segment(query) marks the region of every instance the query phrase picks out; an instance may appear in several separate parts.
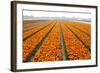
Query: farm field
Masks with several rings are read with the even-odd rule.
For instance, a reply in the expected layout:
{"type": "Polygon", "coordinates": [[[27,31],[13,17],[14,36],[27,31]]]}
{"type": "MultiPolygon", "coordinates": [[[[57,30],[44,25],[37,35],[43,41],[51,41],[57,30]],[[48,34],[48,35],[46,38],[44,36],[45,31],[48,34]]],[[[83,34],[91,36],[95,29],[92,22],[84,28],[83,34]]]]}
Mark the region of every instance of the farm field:
{"type": "Polygon", "coordinates": [[[49,20],[44,20],[46,21],[41,20],[31,21],[33,20],[29,21],[30,20],[23,21],[23,52],[23,57],[22,55],[23,62],[40,62],[57,61],[65,61],[76,60],[86,60],[91,59],[91,25],[90,23],[86,23],[74,21],[69,21],[61,19],[51,19],[49,20]]]}

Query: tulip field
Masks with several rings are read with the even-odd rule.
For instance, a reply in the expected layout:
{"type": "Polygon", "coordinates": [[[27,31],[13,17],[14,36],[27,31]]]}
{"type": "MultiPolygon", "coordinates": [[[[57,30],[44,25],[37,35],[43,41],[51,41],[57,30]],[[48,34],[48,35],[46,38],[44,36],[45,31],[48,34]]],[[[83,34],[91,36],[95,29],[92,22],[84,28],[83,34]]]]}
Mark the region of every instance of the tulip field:
{"type": "Polygon", "coordinates": [[[23,62],[40,62],[57,61],[62,61],[79,60],[86,60],[91,59],[91,25],[90,23],[86,23],[79,21],[70,21],[59,19],[53,20],[55,19],[51,19],[51,20],[42,21],[38,21],[34,22],[34,21],[25,22],[25,20],[23,25],[25,25],[23,31],[23,47],[22,58],[23,62]]]}

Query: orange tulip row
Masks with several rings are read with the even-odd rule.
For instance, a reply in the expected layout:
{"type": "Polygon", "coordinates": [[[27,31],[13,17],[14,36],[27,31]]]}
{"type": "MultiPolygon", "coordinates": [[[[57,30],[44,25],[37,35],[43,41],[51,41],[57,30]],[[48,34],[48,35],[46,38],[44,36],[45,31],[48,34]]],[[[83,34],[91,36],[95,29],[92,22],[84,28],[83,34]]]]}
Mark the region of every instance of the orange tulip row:
{"type": "Polygon", "coordinates": [[[89,35],[91,35],[91,25],[88,23],[75,22],[73,21],[74,22],[68,21],[66,23],[71,25],[83,31],[89,35]]]}
{"type": "MultiPolygon", "coordinates": [[[[39,26],[27,31],[23,32],[23,39],[37,31],[42,28],[46,26],[52,22],[51,20],[49,21],[45,23],[45,22],[40,25],[39,26]]],[[[38,24],[37,23],[37,25],[38,25],[38,24]]]]}
{"type": "MultiPolygon", "coordinates": [[[[90,48],[91,40],[90,36],[89,36],[77,29],[73,27],[68,24],[64,24],[71,29],[78,37],[82,42],[84,42],[85,45],[89,48],[90,48]]],[[[81,24],[80,23],[80,25],[81,25],[81,24]]],[[[85,30],[85,29],[84,28],[84,30],[85,30]]]]}
{"type": "MultiPolygon", "coordinates": [[[[38,32],[34,35],[29,38],[23,42],[23,61],[26,61],[27,57],[29,56],[32,51],[34,51],[34,49],[37,45],[43,38],[49,31],[49,29],[50,31],[53,26],[55,22],[52,24],[51,24],[42,30],[38,32]]],[[[41,24],[41,26],[42,26],[42,25],[41,24]]]]}
{"type": "Polygon", "coordinates": [[[59,27],[59,23],[57,22],[55,26],[49,34],[47,38],[45,40],[42,45],[39,49],[38,51],[35,55],[35,56],[32,61],[35,62],[40,62],[53,61],[60,61],[62,58],[62,54],[60,42],[60,38],[59,27]]]}
{"type": "Polygon", "coordinates": [[[34,28],[36,28],[40,26],[42,25],[40,24],[44,24],[48,22],[48,21],[35,22],[29,21],[31,22],[25,23],[25,21],[23,21],[23,26],[24,30],[23,28],[23,33],[30,30],[34,28]]]}
{"type": "MultiPolygon", "coordinates": [[[[76,36],[65,26],[62,22],[62,25],[61,25],[64,38],[66,48],[65,48],[67,52],[68,56],[68,59],[71,60],[81,60],[90,59],[91,58],[91,54],[88,50],[81,42],[81,40],[80,42],[78,38],[76,38],[76,36]]],[[[75,29],[74,31],[76,31],[75,29]]]]}

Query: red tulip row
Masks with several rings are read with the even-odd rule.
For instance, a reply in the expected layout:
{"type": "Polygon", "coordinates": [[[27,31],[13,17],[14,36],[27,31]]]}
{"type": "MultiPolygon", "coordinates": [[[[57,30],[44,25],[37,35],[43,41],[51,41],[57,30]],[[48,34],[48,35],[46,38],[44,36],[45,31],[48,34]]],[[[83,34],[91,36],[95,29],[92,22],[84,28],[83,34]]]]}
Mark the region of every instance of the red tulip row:
{"type": "MultiPolygon", "coordinates": [[[[79,40],[67,27],[62,23],[61,25],[64,38],[66,48],[65,48],[67,52],[69,60],[81,60],[90,59],[91,58],[91,54],[88,50],[82,43],[80,40],[79,42],[79,40]]],[[[76,32],[78,30],[71,29],[76,32]]],[[[82,38],[84,37],[80,37],[80,39],[82,38]]],[[[78,32],[77,32],[78,34],[80,33],[78,32]]],[[[80,35],[82,35],[81,33],[80,35]]],[[[66,21],[66,23],[67,23],[67,22],[66,21]]],[[[89,41],[89,40],[88,39],[88,41],[89,41]]]]}
{"type": "MultiPolygon", "coordinates": [[[[27,57],[29,56],[32,51],[34,51],[34,49],[36,46],[43,38],[49,31],[49,29],[50,31],[53,26],[55,22],[54,22],[42,30],[38,32],[34,35],[29,38],[23,42],[23,61],[26,61],[27,57]]],[[[42,26],[42,25],[41,24],[41,26],[42,26]]]]}
{"type": "Polygon", "coordinates": [[[60,39],[59,26],[59,22],[57,22],[55,26],[49,34],[47,38],[45,40],[42,45],[39,49],[37,53],[36,52],[34,59],[33,57],[33,62],[40,62],[53,61],[60,61],[62,58],[61,59],[62,55],[61,47],[60,43],[60,39]]]}

